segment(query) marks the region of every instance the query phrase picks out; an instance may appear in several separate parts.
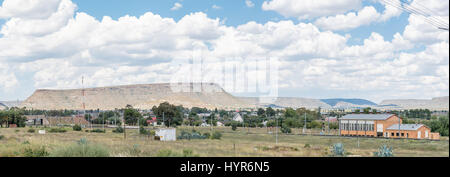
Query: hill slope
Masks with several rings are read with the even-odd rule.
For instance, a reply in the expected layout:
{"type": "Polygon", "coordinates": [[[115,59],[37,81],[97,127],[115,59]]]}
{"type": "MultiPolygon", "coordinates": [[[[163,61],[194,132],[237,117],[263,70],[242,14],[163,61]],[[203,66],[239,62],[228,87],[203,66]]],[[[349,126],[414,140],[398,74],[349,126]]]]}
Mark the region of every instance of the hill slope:
{"type": "Polygon", "coordinates": [[[345,99],[338,98],[334,99],[321,99],[321,101],[326,103],[330,105],[331,106],[335,106],[339,103],[341,104],[345,103],[348,103],[352,105],[362,105],[366,106],[367,105],[376,106],[377,104],[368,100],[362,99],[345,99]]]}
{"type": "Polygon", "coordinates": [[[434,98],[430,100],[424,99],[401,99],[385,100],[380,103],[380,105],[396,105],[405,109],[420,109],[441,110],[449,110],[449,96],[445,96],[447,97],[440,97],[434,98]]]}
{"type": "MultiPolygon", "coordinates": [[[[252,106],[241,100],[240,100],[226,92],[219,86],[215,84],[206,83],[200,84],[195,83],[193,84],[187,84],[182,87],[175,88],[175,90],[182,89],[188,92],[180,92],[174,91],[170,84],[154,84],[132,85],[95,88],[89,88],[85,89],[85,95],[84,100],[87,110],[91,109],[112,110],[118,108],[123,108],[128,104],[136,108],[145,109],[150,109],[154,106],[166,101],[172,104],[179,105],[186,107],[203,107],[211,109],[216,108],[228,109],[229,108],[246,108],[252,106]],[[193,91],[193,88],[199,88],[199,91],[193,91]]],[[[27,99],[20,105],[24,107],[36,109],[49,110],[69,109],[76,110],[82,110],[82,89],[73,89],[71,90],[37,90],[27,99]]]]}

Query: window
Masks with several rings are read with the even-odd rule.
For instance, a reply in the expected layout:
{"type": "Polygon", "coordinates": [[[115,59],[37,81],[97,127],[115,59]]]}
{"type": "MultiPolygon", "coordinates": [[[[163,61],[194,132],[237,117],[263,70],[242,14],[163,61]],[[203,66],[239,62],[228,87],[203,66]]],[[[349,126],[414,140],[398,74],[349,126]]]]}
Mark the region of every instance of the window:
{"type": "Polygon", "coordinates": [[[397,138],[399,135],[399,133],[396,133],[397,138]]]}
{"type": "Polygon", "coordinates": [[[394,135],[394,133],[391,133],[392,138],[394,135]]]}
{"type": "Polygon", "coordinates": [[[401,133],[401,136],[404,137],[404,133],[401,133]]]}

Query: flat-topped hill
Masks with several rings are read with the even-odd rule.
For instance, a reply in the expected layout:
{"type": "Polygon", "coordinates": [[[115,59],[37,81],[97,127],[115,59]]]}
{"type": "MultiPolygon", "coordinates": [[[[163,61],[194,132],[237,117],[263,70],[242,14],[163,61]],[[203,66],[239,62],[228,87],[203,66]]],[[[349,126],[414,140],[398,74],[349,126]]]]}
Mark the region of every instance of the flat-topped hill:
{"type": "Polygon", "coordinates": [[[153,84],[131,85],[106,87],[92,88],[88,88],[84,89],[85,96],[83,97],[83,89],[57,90],[53,90],[43,89],[37,90],[21,104],[21,107],[27,107],[28,109],[57,110],[61,109],[82,110],[83,99],[87,110],[93,109],[110,110],[123,108],[129,104],[136,108],[145,109],[150,109],[154,106],[166,101],[172,104],[179,105],[186,107],[199,107],[212,109],[217,108],[227,109],[240,108],[248,108],[253,106],[231,95],[223,90],[219,85],[210,83],[196,83],[177,85],[165,84],[153,84]]]}

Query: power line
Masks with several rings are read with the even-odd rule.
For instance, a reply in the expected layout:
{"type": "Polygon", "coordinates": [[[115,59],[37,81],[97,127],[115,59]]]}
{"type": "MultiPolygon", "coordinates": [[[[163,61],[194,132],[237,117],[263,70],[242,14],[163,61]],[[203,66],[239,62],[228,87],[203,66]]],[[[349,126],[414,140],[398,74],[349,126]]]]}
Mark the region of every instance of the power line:
{"type": "Polygon", "coordinates": [[[429,10],[429,12],[425,12],[425,10],[421,9],[420,9],[409,4],[403,0],[395,1],[397,2],[386,0],[380,0],[383,2],[396,8],[418,16],[423,18],[426,22],[442,30],[449,30],[448,27],[448,23],[440,19],[435,17],[430,9],[429,9],[424,6],[417,3],[416,4],[420,6],[429,10]]]}

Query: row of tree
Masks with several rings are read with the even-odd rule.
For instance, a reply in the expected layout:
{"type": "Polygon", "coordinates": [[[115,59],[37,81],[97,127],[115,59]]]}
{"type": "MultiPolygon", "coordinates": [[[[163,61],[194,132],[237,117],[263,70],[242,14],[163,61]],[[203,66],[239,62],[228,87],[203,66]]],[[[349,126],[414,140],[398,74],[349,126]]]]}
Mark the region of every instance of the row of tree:
{"type": "Polygon", "coordinates": [[[8,127],[12,124],[14,124],[18,127],[25,127],[26,123],[26,118],[24,115],[25,109],[11,108],[11,109],[3,111],[0,111],[0,127],[8,127]]]}

